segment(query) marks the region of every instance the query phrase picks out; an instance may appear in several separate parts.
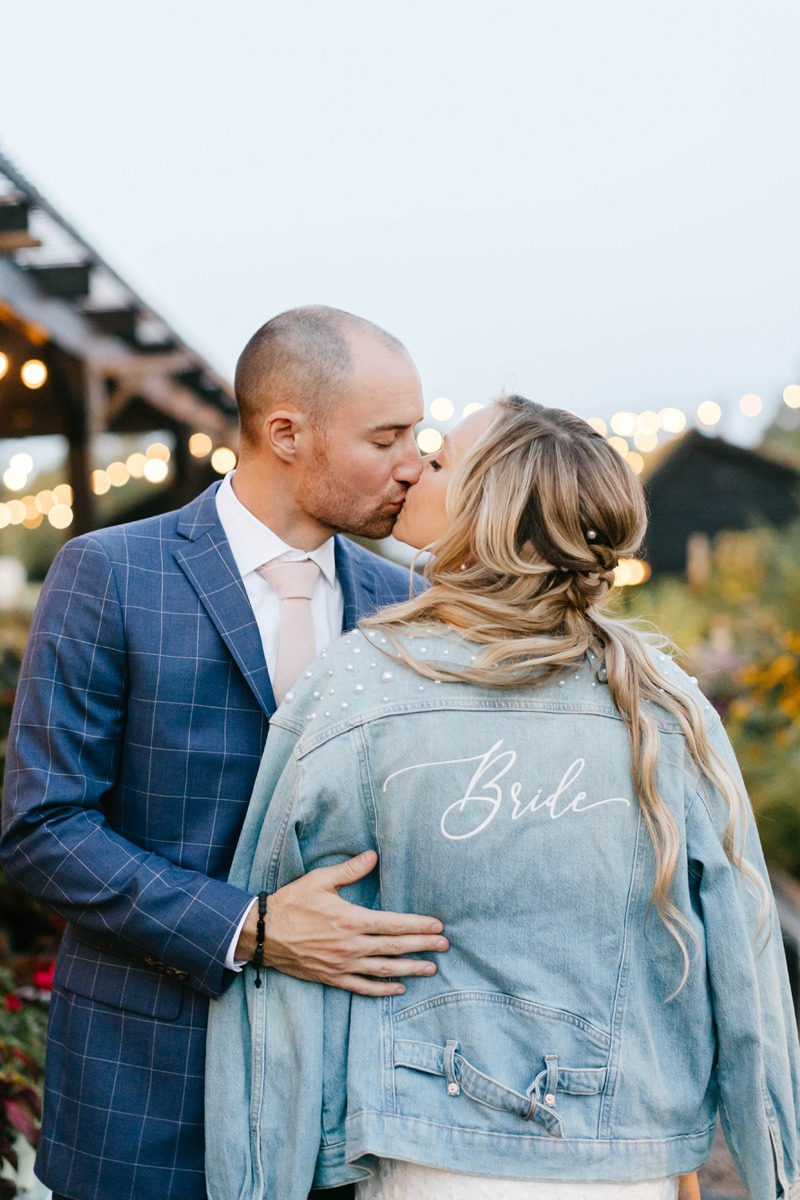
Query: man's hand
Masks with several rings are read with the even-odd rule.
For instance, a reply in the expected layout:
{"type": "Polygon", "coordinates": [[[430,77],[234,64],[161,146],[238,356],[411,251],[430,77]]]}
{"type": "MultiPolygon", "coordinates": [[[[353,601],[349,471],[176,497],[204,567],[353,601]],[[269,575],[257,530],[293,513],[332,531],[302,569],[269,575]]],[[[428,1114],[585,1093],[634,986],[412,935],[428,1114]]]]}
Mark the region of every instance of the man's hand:
{"type": "MultiPolygon", "coordinates": [[[[323,983],[364,995],[381,996],[401,994],[406,988],[392,978],[398,976],[427,976],[436,973],[436,965],[431,961],[406,958],[402,956],[449,949],[441,922],[429,917],[374,911],[351,904],[338,896],[339,889],[368,875],[377,864],[377,853],[368,851],[334,867],[319,868],[278,890],[268,900],[264,964],[298,978],[323,983]]],[[[254,905],[245,922],[236,949],[236,958],[251,960],[255,951],[257,913],[254,905]]]]}

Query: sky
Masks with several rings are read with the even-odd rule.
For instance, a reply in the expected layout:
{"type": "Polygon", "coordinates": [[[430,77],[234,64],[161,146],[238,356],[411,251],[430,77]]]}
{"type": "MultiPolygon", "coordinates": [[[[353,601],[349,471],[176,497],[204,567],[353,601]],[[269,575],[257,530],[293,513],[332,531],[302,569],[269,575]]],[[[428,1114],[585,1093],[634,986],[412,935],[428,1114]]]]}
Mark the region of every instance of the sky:
{"type": "Polygon", "coordinates": [[[0,79],[0,147],[157,311],[228,378],[248,336],[270,316],[296,304],[324,302],[370,317],[403,339],[420,368],[426,398],[449,395],[458,409],[507,389],[590,416],[717,401],[723,409],[721,433],[743,442],[755,440],[787,385],[800,382],[800,87],[800,8],[795,1],[679,0],[660,6],[629,0],[541,3],[537,0],[341,0],[140,2],[117,6],[102,0],[6,2],[1,5],[4,50],[0,79]],[[741,416],[738,398],[753,391],[765,401],[761,419],[741,416]]]}

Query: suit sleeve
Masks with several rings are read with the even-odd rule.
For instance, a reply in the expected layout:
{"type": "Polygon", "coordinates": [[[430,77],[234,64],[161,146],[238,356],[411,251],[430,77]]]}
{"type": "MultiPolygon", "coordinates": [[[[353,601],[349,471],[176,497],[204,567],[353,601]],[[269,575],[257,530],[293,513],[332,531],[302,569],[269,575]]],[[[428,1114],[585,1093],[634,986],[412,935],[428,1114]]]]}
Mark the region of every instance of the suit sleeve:
{"type": "Polygon", "coordinates": [[[135,845],[109,825],[104,806],[118,779],[126,715],[128,671],[123,618],[112,565],[102,545],[89,537],[69,542],[58,555],[44,585],[26,649],[12,721],[3,801],[2,860],[9,876],[102,947],[140,957],[150,956],[186,973],[189,985],[208,995],[218,995],[225,983],[224,959],[239,920],[251,898],[242,890],[176,865],[135,845]]]}
{"type": "MultiPolygon", "coordinates": [[[[718,1042],[717,1078],[719,1087],[721,1120],[736,1167],[754,1200],[800,1196],[800,1148],[797,1129],[800,1106],[800,1055],[797,1030],[778,918],[752,813],[748,804],[744,859],[766,884],[770,907],[767,928],[759,933],[759,898],[741,872],[728,859],[721,840],[726,821],[725,803],[715,791],[701,786],[687,816],[687,836],[690,868],[699,878],[699,894],[707,940],[708,970],[718,1042]]],[[[745,791],[729,741],[720,723],[712,733],[712,742],[745,791]]]]}

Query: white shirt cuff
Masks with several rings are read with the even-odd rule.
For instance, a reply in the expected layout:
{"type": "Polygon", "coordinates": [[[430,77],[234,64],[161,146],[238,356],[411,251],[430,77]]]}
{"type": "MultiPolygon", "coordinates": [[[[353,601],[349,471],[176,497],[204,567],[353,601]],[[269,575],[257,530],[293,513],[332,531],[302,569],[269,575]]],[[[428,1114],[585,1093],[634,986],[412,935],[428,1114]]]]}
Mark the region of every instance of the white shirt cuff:
{"type": "Polygon", "coordinates": [[[241,972],[249,960],[235,958],[235,951],[244,925],[251,910],[257,903],[257,898],[254,898],[244,913],[236,929],[226,955],[225,964],[226,969],[236,972],[241,972]]]}

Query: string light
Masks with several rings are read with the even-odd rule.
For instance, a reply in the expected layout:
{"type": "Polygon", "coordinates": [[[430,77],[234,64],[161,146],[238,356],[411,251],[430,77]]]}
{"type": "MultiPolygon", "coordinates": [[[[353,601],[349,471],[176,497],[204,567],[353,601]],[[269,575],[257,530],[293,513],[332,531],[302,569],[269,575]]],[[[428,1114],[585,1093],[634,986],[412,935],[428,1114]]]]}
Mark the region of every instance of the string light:
{"type": "Polygon", "coordinates": [[[24,385],[31,390],[37,390],[43,386],[47,379],[48,375],[47,368],[44,363],[36,359],[30,359],[24,363],[20,371],[20,376],[24,385]]]}
{"type": "Polygon", "coordinates": [[[204,457],[209,454],[212,448],[212,442],[210,437],[204,433],[199,432],[192,435],[189,439],[188,445],[191,454],[196,457],[204,457]]]}
{"type": "Polygon", "coordinates": [[[615,569],[614,574],[614,587],[637,586],[647,581],[651,576],[652,570],[648,563],[637,559],[626,559],[622,558],[615,569]]]}
{"type": "Polygon", "coordinates": [[[444,396],[435,398],[431,403],[430,408],[431,417],[435,420],[441,422],[445,422],[451,419],[454,413],[454,406],[451,400],[444,396]]]}
{"type": "Polygon", "coordinates": [[[144,478],[144,471],[147,460],[144,454],[137,452],[130,455],[125,462],[131,477],[136,478],[144,478]]]}
{"type": "Polygon", "coordinates": [[[169,469],[166,460],[156,457],[146,459],[143,475],[148,482],[155,483],[163,482],[167,477],[169,469]]]}
{"type": "Polygon", "coordinates": [[[421,430],[417,437],[417,443],[420,450],[423,454],[436,453],[441,447],[443,443],[443,439],[441,433],[437,430],[429,427],[421,430]]]}
{"type": "Polygon", "coordinates": [[[658,435],[654,432],[649,432],[637,431],[633,438],[634,444],[638,450],[646,452],[655,449],[658,443],[658,435]]]}
{"type": "Polygon", "coordinates": [[[235,468],[236,464],[236,454],[229,448],[224,446],[216,448],[211,457],[211,464],[214,470],[221,475],[225,475],[235,468]]]}
{"type": "Polygon", "coordinates": [[[50,510],[47,515],[47,519],[54,528],[61,530],[68,528],[72,524],[73,518],[73,509],[64,504],[56,503],[50,510]]]}
{"type": "Polygon", "coordinates": [[[608,428],[606,423],[601,417],[590,417],[587,422],[592,428],[602,436],[606,437],[608,433],[608,428]]]}
{"type": "Polygon", "coordinates": [[[713,401],[705,401],[698,406],[697,413],[697,418],[700,423],[709,427],[714,426],[721,420],[722,412],[720,405],[713,401]]]}
{"type": "Polygon", "coordinates": [[[641,454],[640,454],[635,451],[629,451],[625,460],[631,468],[637,475],[641,473],[644,467],[644,459],[641,454]]]}
{"type": "Polygon", "coordinates": [[[628,442],[622,436],[611,436],[608,440],[609,444],[622,455],[623,458],[627,457],[629,450],[628,442]]]}
{"type": "Polygon", "coordinates": [[[665,432],[676,434],[681,432],[685,429],[687,422],[686,416],[680,409],[673,407],[664,407],[658,414],[661,426],[665,432]]]}
{"type": "Polygon", "coordinates": [[[661,427],[661,422],[659,414],[651,410],[646,410],[636,416],[636,432],[643,434],[657,434],[661,427]]]}
{"type": "Polygon", "coordinates": [[[616,413],[612,416],[610,424],[614,434],[626,438],[630,436],[634,433],[636,426],[636,416],[633,412],[622,411],[616,413]]]}
{"type": "Polygon", "coordinates": [[[762,411],[763,403],[760,397],[752,392],[741,396],[739,403],[740,410],[747,416],[752,417],[756,416],[762,411]]]}
{"type": "Polygon", "coordinates": [[[484,405],[478,402],[473,402],[466,405],[463,410],[462,417],[466,418],[479,410],[483,409],[484,405]]]}
{"type": "Polygon", "coordinates": [[[0,352],[0,380],[4,377],[8,370],[9,364],[9,360],[6,354],[0,352]]]}
{"type": "Polygon", "coordinates": [[[800,408],[800,384],[787,385],[783,392],[783,399],[786,405],[793,409],[800,408]]]}

